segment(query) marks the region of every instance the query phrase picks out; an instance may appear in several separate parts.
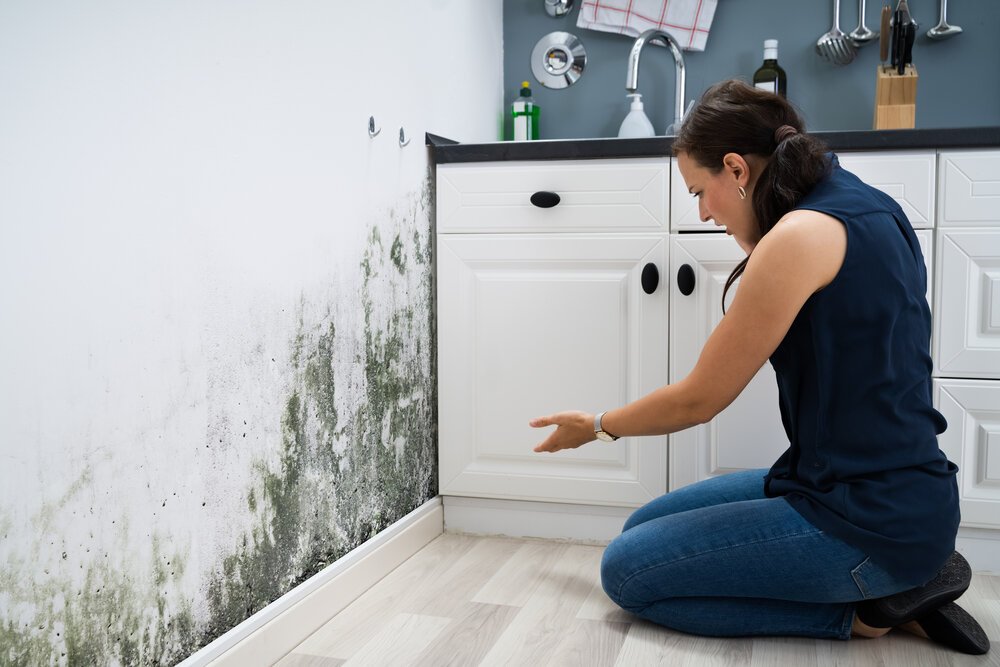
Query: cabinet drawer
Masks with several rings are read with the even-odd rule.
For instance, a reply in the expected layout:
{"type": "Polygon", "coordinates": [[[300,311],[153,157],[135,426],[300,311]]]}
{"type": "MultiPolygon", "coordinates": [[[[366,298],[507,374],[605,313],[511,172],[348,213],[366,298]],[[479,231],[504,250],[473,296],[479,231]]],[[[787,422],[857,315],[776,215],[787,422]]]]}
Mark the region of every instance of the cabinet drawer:
{"type": "Polygon", "coordinates": [[[838,154],[842,167],[858,176],[861,180],[893,197],[901,207],[914,228],[932,228],[935,208],[935,152],[916,152],[859,152],[838,154]]]}
{"type": "MultiPolygon", "coordinates": [[[[933,215],[935,208],[935,154],[931,152],[913,152],[869,153],[859,152],[838,154],[842,167],[858,176],[862,181],[890,195],[898,202],[914,228],[933,228],[933,215]]],[[[671,231],[722,231],[711,222],[702,222],[699,218],[697,200],[689,193],[674,160],[671,169],[671,231]]]]}
{"type": "Polygon", "coordinates": [[[1000,226],[1000,151],[957,151],[942,152],[940,156],[940,201],[939,226],[976,226],[985,225],[1000,226]]]}
{"type": "Polygon", "coordinates": [[[667,231],[668,158],[581,161],[519,162],[476,164],[444,164],[437,168],[437,228],[439,233],[465,233],[617,231],[667,231]],[[549,208],[541,208],[531,203],[532,194],[551,191],[559,196],[559,203],[549,208]]]}
{"type": "Polygon", "coordinates": [[[1000,528],[1000,381],[974,380],[934,380],[934,405],[948,421],[948,428],[939,438],[940,449],[959,467],[958,480],[963,526],[994,528],[1000,528]]]}
{"type": "Polygon", "coordinates": [[[939,229],[936,241],[935,281],[936,285],[934,316],[934,361],[936,374],[945,377],[983,377],[1000,379],[1000,229],[939,229]]]}

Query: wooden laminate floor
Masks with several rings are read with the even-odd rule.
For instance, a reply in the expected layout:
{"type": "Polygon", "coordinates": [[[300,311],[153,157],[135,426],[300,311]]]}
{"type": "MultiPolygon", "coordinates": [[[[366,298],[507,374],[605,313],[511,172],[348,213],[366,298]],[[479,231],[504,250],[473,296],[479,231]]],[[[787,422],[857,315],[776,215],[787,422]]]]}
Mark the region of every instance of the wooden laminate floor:
{"type": "Polygon", "coordinates": [[[803,667],[832,665],[929,666],[1000,665],[1000,577],[975,575],[971,588],[959,602],[981,622],[994,645],[987,656],[974,657],[955,653],[899,630],[879,639],[840,641],[781,638],[711,639],[682,634],[642,621],[616,607],[603,592],[599,582],[599,566],[603,547],[548,541],[445,534],[438,537],[323,626],[278,663],[279,667],[333,667],[357,665],[397,666],[408,665],[570,665],[576,667],[614,665],[690,665],[803,667]]]}

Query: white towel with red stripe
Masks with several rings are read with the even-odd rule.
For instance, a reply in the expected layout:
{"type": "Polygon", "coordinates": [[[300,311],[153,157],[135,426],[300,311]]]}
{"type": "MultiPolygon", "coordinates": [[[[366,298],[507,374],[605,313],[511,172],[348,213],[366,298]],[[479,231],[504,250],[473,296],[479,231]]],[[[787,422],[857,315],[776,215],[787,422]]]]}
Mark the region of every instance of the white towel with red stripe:
{"type": "Polygon", "coordinates": [[[703,52],[717,5],[717,0],[583,0],[576,25],[581,28],[610,32],[636,37],[646,30],[656,28],[668,32],[675,38],[682,49],[703,52]]]}

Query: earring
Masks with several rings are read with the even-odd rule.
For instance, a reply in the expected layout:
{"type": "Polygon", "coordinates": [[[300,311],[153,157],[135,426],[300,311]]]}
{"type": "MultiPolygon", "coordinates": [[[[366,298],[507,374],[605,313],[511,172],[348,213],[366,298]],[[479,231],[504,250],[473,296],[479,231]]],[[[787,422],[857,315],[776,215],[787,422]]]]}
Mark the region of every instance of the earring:
{"type": "Polygon", "coordinates": [[[745,199],[747,195],[746,191],[743,186],[738,186],[738,192],[741,200],[745,199]]]}

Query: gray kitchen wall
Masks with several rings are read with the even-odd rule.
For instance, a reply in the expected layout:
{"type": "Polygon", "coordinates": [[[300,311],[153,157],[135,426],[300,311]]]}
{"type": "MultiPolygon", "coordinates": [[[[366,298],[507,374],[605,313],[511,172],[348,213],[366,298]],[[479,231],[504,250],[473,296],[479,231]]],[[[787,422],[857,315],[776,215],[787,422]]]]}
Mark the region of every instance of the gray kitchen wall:
{"type": "MultiPolygon", "coordinates": [[[[735,76],[749,81],[762,59],[764,39],[779,39],[779,62],[788,74],[788,98],[803,112],[809,130],[863,130],[872,128],[876,66],[878,62],[877,41],[864,46],[852,64],[837,67],[821,59],[815,52],[815,43],[832,25],[832,3],[827,0],[719,0],[705,52],[684,52],[687,74],[687,99],[695,99],[712,83],[735,76]]],[[[541,110],[541,139],[615,136],[627,110],[625,83],[627,57],[634,38],[575,27],[581,0],[567,17],[551,18],[545,13],[543,0],[504,0],[504,97],[507,110],[522,81],[528,79],[541,110]],[[530,55],[537,40],[551,31],[566,31],[578,35],[587,50],[588,62],[580,81],[560,91],[543,88],[531,74],[530,55]]],[[[952,0],[948,7],[948,22],[962,27],[965,32],[946,41],[931,41],[924,33],[939,20],[938,0],[910,0],[909,5],[920,26],[912,57],[919,75],[916,121],[917,128],[1000,126],[1000,3],[995,0],[952,0]]],[[[674,107],[674,63],[666,49],[648,46],[640,62],[639,92],[643,94],[646,112],[660,134],[670,122],[674,107]]],[[[858,25],[858,1],[842,0],[840,26],[847,33],[858,25]]],[[[865,21],[869,28],[877,30],[881,1],[868,0],[865,21]]],[[[509,136],[509,117],[505,136],[509,136]]]]}

